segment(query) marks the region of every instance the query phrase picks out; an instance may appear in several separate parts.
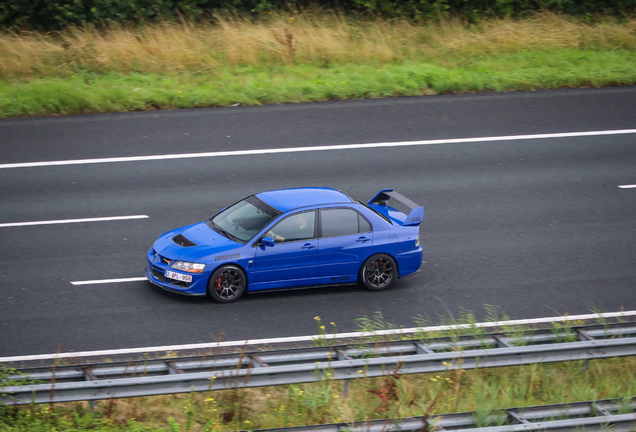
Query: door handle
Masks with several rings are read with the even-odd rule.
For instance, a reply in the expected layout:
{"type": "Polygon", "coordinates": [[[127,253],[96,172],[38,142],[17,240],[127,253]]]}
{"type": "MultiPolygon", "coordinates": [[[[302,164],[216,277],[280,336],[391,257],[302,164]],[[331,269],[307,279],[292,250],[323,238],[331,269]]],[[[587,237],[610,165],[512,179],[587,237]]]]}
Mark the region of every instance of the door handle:
{"type": "Polygon", "coordinates": [[[363,243],[371,240],[371,239],[364,237],[362,237],[358,239],[357,238],[356,242],[360,242],[363,243]]]}
{"type": "Polygon", "coordinates": [[[312,244],[311,244],[308,243],[304,245],[300,248],[306,250],[307,250],[315,248],[316,246],[312,244]]]}

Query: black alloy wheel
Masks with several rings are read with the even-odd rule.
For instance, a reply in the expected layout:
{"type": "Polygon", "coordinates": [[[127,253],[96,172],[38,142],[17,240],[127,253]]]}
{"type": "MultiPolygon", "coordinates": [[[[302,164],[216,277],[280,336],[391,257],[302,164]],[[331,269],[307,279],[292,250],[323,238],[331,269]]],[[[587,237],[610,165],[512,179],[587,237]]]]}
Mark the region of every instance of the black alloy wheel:
{"type": "Polygon", "coordinates": [[[395,261],[389,255],[383,254],[379,254],[371,257],[366,260],[360,270],[360,278],[359,278],[366,289],[374,291],[380,291],[389,288],[397,277],[397,267],[395,261]]]}
{"type": "Polygon", "coordinates": [[[244,293],[246,286],[246,278],[243,272],[239,267],[231,265],[225,265],[216,270],[209,279],[208,286],[208,293],[213,300],[223,303],[228,303],[236,300],[244,293]]]}

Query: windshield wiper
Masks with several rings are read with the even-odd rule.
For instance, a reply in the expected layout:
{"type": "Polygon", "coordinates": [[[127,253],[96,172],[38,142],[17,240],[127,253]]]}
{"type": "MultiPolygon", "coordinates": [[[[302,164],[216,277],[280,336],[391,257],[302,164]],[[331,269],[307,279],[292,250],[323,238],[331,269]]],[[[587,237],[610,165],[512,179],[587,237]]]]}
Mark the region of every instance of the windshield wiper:
{"type": "Polygon", "coordinates": [[[228,238],[234,241],[241,243],[244,243],[241,239],[234,235],[229,232],[218,225],[212,220],[210,218],[210,221],[212,224],[213,229],[228,238]]]}

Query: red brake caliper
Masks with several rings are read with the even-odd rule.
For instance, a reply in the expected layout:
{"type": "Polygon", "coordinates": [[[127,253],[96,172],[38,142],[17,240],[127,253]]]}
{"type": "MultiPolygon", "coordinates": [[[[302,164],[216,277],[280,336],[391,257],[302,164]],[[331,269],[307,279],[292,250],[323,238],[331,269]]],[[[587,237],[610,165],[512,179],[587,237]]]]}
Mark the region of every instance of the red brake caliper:
{"type": "Polygon", "coordinates": [[[215,286],[217,289],[217,291],[220,291],[221,284],[222,282],[222,278],[220,274],[216,279],[215,286]]]}

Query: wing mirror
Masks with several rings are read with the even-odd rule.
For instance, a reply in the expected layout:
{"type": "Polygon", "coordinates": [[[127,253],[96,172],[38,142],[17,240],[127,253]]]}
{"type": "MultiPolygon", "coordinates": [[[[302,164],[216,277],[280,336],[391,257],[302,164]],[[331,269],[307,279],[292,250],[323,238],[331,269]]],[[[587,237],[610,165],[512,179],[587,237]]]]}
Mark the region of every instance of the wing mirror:
{"type": "Polygon", "coordinates": [[[260,243],[264,246],[273,247],[275,244],[275,240],[269,237],[265,237],[263,238],[262,238],[260,243]]]}

